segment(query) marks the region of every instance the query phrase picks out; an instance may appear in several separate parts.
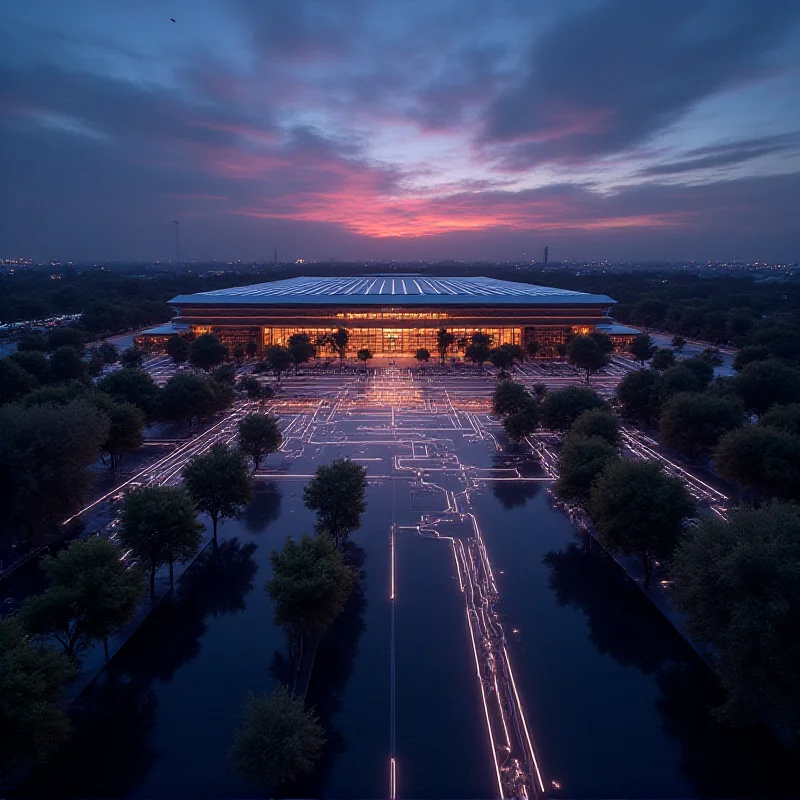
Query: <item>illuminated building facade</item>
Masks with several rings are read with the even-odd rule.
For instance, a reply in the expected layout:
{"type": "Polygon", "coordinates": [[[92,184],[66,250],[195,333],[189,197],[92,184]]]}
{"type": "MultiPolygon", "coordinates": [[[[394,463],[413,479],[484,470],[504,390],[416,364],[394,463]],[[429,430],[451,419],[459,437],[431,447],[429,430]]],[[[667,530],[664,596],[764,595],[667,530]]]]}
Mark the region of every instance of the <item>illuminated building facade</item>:
{"type": "Polygon", "coordinates": [[[213,331],[228,347],[255,341],[260,351],[272,345],[286,345],[294,333],[307,333],[313,342],[343,327],[349,332],[348,353],[354,355],[360,348],[368,348],[377,356],[412,356],[423,347],[437,356],[437,330],[444,328],[455,336],[456,342],[450,352],[452,356],[463,354],[464,345],[476,331],[490,335],[493,346],[509,343],[524,346],[533,339],[539,343],[538,358],[557,358],[559,346],[573,333],[609,332],[620,350],[639,331],[615,324],[608,314],[615,301],[609,297],[481,277],[467,278],[436,278],[417,275],[394,274],[344,278],[328,277],[312,278],[304,277],[175,297],[169,303],[179,314],[171,324],[145,331],[136,342],[147,350],[161,350],[168,337],[176,332],[195,336],[213,331]]]}

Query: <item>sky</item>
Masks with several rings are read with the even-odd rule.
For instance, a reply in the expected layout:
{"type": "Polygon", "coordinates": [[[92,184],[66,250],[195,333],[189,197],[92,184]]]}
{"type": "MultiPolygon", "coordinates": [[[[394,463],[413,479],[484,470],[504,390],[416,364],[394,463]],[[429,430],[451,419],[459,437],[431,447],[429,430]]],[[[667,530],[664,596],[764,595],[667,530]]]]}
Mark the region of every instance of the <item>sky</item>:
{"type": "Polygon", "coordinates": [[[585,259],[636,260],[730,259],[800,261],[800,2],[794,0],[286,0],[0,0],[0,258],[167,261],[175,258],[175,220],[180,221],[181,259],[271,260],[276,247],[280,259],[540,260],[546,244],[552,261],[585,259]]]}

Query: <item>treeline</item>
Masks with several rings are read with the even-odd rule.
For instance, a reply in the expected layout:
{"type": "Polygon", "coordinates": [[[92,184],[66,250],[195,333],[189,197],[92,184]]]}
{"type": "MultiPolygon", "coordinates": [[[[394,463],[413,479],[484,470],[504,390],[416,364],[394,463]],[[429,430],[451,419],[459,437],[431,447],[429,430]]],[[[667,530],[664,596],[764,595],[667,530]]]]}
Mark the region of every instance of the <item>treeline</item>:
{"type": "Polygon", "coordinates": [[[127,494],[121,514],[116,544],[96,536],[74,541],[55,556],[47,556],[40,564],[48,580],[48,588],[41,594],[26,599],[17,615],[0,621],[0,718],[4,722],[0,734],[0,786],[5,786],[29,766],[45,762],[71,735],[71,723],[59,704],[65,684],[72,678],[84,652],[102,641],[108,659],[108,638],[130,623],[149,583],[150,600],[155,596],[155,576],[158,569],[166,565],[173,590],[173,564],[195,558],[202,542],[198,513],[206,513],[213,523],[213,546],[217,548],[217,523],[223,519],[238,516],[253,494],[247,454],[255,448],[262,457],[279,449],[282,434],[274,417],[250,413],[239,422],[239,448],[219,443],[189,461],[182,470],[183,486],[144,486],[127,494]]]}
{"type": "Polygon", "coordinates": [[[795,668],[800,649],[800,508],[794,503],[800,499],[800,372],[776,359],[750,363],[734,378],[713,378],[713,367],[701,357],[662,370],[646,369],[629,374],[619,388],[618,403],[624,417],[658,423],[661,441],[693,458],[707,456],[711,468],[740,488],[741,507],[731,510],[728,523],[701,513],[681,482],[665,474],[656,463],[622,458],[618,420],[611,407],[585,386],[530,393],[521,385],[506,381],[497,386],[493,403],[512,441],[533,431],[537,423],[563,434],[555,492],[563,501],[579,506],[589,517],[600,541],[611,551],[640,559],[646,589],[657,567],[692,638],[709,649],[727,696],[718,712],[729,721],[743,724],[764,719],[778,724],[794,742],[800,741],[800,681],[795,668]]]}
{"type": "Polygon", "coordinates": [[[773,346],[778,338],[786,342],[786,351],[800,352],[800,281],[757,283],[752,277],[731,278],[725,277],[704,278],[672,272],[644,271],[623,274],[575,275],[566,271],[560,272],[513,273],[508,279],[594,293],[606,294],[618,301],[611,312],[616,319],[634,325],[664,330],[687,337],[740,347],[751,344],[773,346]]]}
{"type": "Polygon", "coordinates": [[[55,272],[56,280],[46,273],[22,271],[0,277],[0,323],[18,322],[44,319],[60,315],[81,314],[80,326],[88,336],[94,337],[167,321],[172,315],[165,303],[175,295],[229,287],[267,280],[274,277],[258,276],[229,273],[204,277],[163,273],[155,273],[144,276],[140,273],[127,275],[100,269],[86,270],[79,273],[71,269],[55,272]]]}

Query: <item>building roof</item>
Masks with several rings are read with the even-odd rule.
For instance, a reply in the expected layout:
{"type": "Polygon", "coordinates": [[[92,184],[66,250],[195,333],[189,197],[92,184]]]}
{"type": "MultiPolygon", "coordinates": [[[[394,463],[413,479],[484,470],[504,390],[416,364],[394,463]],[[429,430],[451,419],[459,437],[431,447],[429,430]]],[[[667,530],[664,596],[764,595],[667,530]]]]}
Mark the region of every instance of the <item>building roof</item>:
{"type": "Polygon", "coordinates": [[[629,335],[633,334],[637,335],[641,333],[641,330],[617,323],[610,324],[600,324],[595,326],[597,331],[597,332],[609,335],[629,335]]]}
{"type": "Polygon", "coordinates": [[[142,334],[149,335],[171,335],[188,333],[190,329],[188,325],[177,325],[173,323],[168,323],[150,328],[142,331],[142,334]]]}
{"type": "Polygon", "coordinates": [[[307,305],[350,305],[361,306],[384,305],[487,305],[518,306],[541,305],[610,305],[616,302],[606,295],[598,295],[482,277],[459,278],[451,277],[424,277],[420,275],[374,275],[358,277],[300,277],[240,287],[177,296],[169,302],[174,305],[224,305],[278,306],[307,305]]]}

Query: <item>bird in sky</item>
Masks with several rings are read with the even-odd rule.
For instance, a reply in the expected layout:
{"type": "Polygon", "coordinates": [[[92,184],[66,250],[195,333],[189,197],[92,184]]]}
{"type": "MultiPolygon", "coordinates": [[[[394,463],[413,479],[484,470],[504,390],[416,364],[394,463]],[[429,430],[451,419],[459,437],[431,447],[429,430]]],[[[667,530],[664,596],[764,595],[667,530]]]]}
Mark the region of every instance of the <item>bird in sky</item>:
{"type": "Polygon", "coordinates": [[[170,18],[170,21],[174,23],[177,21],[173,18],[170,18]]]}

